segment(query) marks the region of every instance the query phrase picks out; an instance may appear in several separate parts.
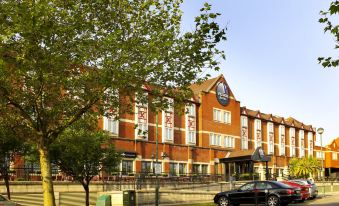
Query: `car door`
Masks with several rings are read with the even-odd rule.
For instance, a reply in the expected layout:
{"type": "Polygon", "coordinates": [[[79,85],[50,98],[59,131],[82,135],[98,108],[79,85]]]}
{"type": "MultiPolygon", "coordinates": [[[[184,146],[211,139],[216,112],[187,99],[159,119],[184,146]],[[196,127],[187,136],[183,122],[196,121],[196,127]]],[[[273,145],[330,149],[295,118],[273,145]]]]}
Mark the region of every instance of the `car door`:
{"type": "Polygon", "coordinates": [[[257,182],[255,186],[255,191],[254,189],[255,193],[255,198],[257,198],[257,203],[261,203],[265,202],[266,198],[266,193],[267,183],[265,182],[257,182]]]}
{"type": "Polygon", "coordinates": [[[237,191],[232,194],[231,199],[232,203],[239,204],[245,204],[243,203],[249,204],[253,204],[255,203],[254,194],[254,189],[255,183],[253,182],[249,183],[248,183],[240,187],[237,191]]]}

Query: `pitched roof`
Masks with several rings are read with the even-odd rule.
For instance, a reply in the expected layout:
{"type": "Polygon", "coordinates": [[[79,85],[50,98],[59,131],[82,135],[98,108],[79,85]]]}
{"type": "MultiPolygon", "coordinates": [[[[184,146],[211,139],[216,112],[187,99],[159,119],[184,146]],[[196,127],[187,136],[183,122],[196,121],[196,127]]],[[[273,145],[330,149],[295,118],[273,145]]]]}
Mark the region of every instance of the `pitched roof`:
{"type": "Polygon", "coordinates": [[[222,75],[220,75],[216,77],[211,79],[208,79],[200,84],[192,84],[190,87],[194,94],[196,94],[202,91],[207,92],[210,90],[213,85],[215,85],[218,80],[222,77],[224,76],[222,75]]]}
{"type": "Polygon", "coordinates": [[[260,119],[267,121],[272,121],[276,123],[285,125],[286,126],[294,127],[300,129],[311,131],[315,131],[314,128],[313,129],[311,125],[306,125],[292,117],[290,117],[286,118],[275,115],[263,113],[258,110],[252,110],[247,108],[243,106],[242,108],[241,106],[241,114],[247,115],[247,116],[260,119]]]}

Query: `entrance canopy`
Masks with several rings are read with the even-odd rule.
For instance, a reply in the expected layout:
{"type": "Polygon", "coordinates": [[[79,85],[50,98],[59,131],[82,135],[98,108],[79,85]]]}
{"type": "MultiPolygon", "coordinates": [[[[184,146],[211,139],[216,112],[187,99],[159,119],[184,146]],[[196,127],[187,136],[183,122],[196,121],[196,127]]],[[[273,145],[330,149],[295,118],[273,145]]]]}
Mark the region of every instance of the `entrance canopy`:
{"type": "Polygon", "coordinates": [[[241,162],[245,161],[262,162],[267,162],[271,161],[271,157],[265,155],[263,150],[262,147],[258,147],[257,149],[248,150],[236,151],[232,152],[229,156],[227,156],[224,158],[220,158],[220,162],[222,163],[241,162]]]}

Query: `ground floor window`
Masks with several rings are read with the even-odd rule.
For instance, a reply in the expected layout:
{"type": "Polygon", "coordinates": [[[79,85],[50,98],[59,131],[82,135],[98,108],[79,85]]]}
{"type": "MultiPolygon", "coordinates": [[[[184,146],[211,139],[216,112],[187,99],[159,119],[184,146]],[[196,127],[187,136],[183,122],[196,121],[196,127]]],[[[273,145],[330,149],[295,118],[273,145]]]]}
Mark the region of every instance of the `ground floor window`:
{"type": "Polygon", "coordinates": [[[122,163],[122,175],[127,175],[131,173],[133,173],[133,161],[131,160],[123,160],[122,163]]]}
{"type": "Polygon", "coordinates": [[[186,164],[184,163],[179,163],[179,174],[186,174],[187,173],[186,164]]]}
{"type": "Polygon", "coordinates": [[[200,165],[198,164],[193,164],[192,173],[195,174],[199,174],[200,172],[200,165]]]}
{"type": "Polygon", "coordinates": [[[170,174],[170,175],[175,176],[177,175],[178,165],[177,163],[170,163],[170,172],[169,170],[170,174]]]}
{"type": "Polygon", "coordinates": [[[202,165],[201,169],[202,167],[201,171],[202,169],[202,174],[208,174],[208,165],[202,165]]]}
{"type": "Polygon", "coordinates": [[[152,173],[152,162],[150,161],[142,161],[141,164],[141,172],[145,174],[152,173]]]}

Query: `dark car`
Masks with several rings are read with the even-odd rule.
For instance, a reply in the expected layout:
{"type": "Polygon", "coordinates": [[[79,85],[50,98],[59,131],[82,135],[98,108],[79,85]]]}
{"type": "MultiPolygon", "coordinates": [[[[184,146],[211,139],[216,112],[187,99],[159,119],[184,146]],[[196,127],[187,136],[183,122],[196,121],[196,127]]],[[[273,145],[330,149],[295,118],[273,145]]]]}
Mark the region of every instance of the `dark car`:
{"type": "Polygon", "coordinates": [[[269,206],[277,206],[281,205],[283,206],[287,205],[292,202],[301,200],[300,189],[278,182],[274,181],[253,181],[243,185],[238,189],[230,191],[221,192],[215,195],[214,199],[214,203],[215,203],[221,206],[228,206],[230,205],[237,206],[241,204],[265,204],[269,206]]]}

